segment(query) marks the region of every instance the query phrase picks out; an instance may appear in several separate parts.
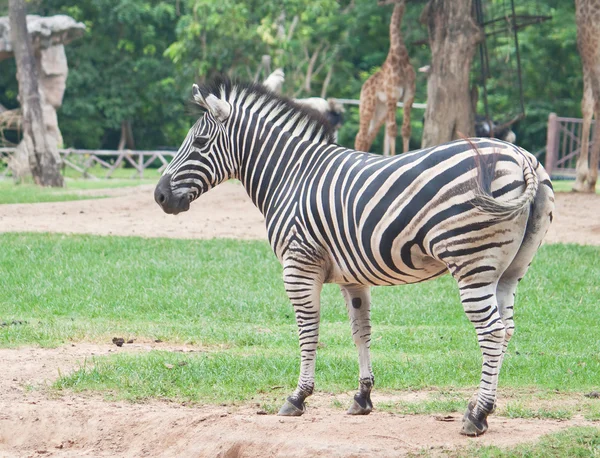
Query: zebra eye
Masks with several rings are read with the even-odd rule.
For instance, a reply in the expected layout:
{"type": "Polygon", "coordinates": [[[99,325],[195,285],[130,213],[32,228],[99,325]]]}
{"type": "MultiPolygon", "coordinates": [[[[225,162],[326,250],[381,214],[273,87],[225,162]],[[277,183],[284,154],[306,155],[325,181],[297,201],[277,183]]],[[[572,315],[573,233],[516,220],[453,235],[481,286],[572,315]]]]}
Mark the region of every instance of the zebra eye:
{"type": "Polygon", "coordinates": [[[192,143],[192,146],[196,148],[201,148],[205,146],[209,139],[209,137],[203,136],[199,136],[201,137],[196,137],[192,143]]]}

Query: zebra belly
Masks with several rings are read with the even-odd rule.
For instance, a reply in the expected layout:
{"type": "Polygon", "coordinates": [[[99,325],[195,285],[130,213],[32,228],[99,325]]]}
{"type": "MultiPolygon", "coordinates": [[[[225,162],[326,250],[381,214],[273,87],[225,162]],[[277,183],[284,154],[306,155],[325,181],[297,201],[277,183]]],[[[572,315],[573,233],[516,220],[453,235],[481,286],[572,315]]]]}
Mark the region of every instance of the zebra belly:
{"type": "MultiPolygon", "coordinates": [[[[437,278],[449,272],[446,265],[430,256],[416,253],[411,257],[415,267],[411,268],[404,266],[404,275],[400,275],[392,277],[384,275],[379,269],[367,269],[364,264],[360,269],[358,266],[341,265],[337,262],[331,259],[329,261],[329,267],[326,283],[345,284],[358,284],[375,286],[396,285],[417,283],[437,278]]],[[[397,259],[397,265],[401,265],[401,260],[397,259]]]]}

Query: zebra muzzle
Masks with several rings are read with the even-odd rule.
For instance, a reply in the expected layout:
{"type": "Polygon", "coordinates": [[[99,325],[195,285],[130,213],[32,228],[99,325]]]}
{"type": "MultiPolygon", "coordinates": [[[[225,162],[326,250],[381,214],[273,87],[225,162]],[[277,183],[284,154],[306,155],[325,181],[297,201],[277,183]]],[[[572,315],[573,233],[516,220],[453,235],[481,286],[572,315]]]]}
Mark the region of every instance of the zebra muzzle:
{"type": "Polygon", "coordinates": [[[190,199],[187,194],[179,195],[175,195],[172,190],[171,183],[171,175],[163,175],[160,179],[155,189],[154,196],[155,200],[165,213],[176,215],[181,212],[189,211],[190,199]]]}

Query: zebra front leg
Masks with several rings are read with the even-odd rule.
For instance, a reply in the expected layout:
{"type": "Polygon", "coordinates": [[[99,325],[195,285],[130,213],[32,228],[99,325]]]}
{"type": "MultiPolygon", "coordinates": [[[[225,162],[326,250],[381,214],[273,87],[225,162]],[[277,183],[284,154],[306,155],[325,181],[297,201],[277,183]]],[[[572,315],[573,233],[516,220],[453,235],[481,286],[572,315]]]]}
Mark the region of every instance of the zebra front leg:
{"type": "Polygon", "coordinates": [[[461,434],[472,436],[478,436],[484,434],[488,428],[487,417],[495,408],[498,378],[505,342],[506,335],[505,326],[501,319],[496,298],[496,282],[475,282],[471,276],[469,284],[459,283],[461,294],[461,299],[466,314],[475,327],[483,358],[481,378],[477,398],[470,401],[463,419],[461,434]]]}
{"type": "Polygon", "coordinates": [[[284,264],[284,280],[286,292],[294,308],[296,320],[298,327],[301,358],[300,374],[297,387],[293,394],[287,398],[286,402],[281,408],[278,415],[283,416],[301,416],[305,410],[304,400],[313,393],[314,385],[315,363],[319,332],[320,308],[320,295],[322,287],[322,280],[318,271],[312,271],[310,266],[297,266],[290,264],[284,264]]]}
{"type": "Polygon", "coordinates": [[[371,304],[370,295],[370,286],[353,285],[351,286],[340,286],[343,295],[345,299],[349,314],[353,339],[358,350],[359,358],[359,391],[354,397],[354,401],[352,405],[348,410],[348,414],[355,415],[367,415],[372,411],[373,405],[370,396],[371,390],[374,385],[374,378],[372,370],[370,354],[371,331],[370,316],[370,308],[371,304]]]}

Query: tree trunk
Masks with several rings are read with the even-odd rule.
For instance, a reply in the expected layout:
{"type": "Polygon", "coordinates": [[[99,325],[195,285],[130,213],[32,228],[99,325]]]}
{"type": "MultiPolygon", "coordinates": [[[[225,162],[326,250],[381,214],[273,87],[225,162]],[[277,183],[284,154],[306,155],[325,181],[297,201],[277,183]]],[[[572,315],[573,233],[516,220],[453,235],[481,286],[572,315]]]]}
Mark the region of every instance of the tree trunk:
{"type": "Polygon", "coordinates": [[[118,150],[121,151],[127,146],[128,149],[135,150],[135,144],[133,136],[132,126],[130,120],[123,120],[121,124],[121,133],[120,140],[118,146],[118,150]]]}
{"type": "Polygon", "coordinates": [[[432,53],[431,73],[428,80],[427,108],[425,114],[422,147],[427,147],[450,141],[457,138],[474,135],[474,115],[471,105],[469,82],[469,74],[476,46],[483,36],[482,32],[473,19],[472,14],[472,0],[429,0],[422,13],[421,21],[428,26],[430,48],[432,53]]]}
{"type": "Polygon", "coordinates": [[[23,119],[22,123],[23,131],[23,143],[28,153],[29,165],[35,182],[40,185],[62,187],[64,183],[59,166],[60,160],[56,145],[46,137],[46,133],[41,105],[38,83],[38,70],[35,62],[31,44],[27,30],[25,4],[24,0],[9,0],[9,18],[11,29],[11,36],[17,68],[17,76],[19,88],[19,97],[22,109],[23,119]]]}

